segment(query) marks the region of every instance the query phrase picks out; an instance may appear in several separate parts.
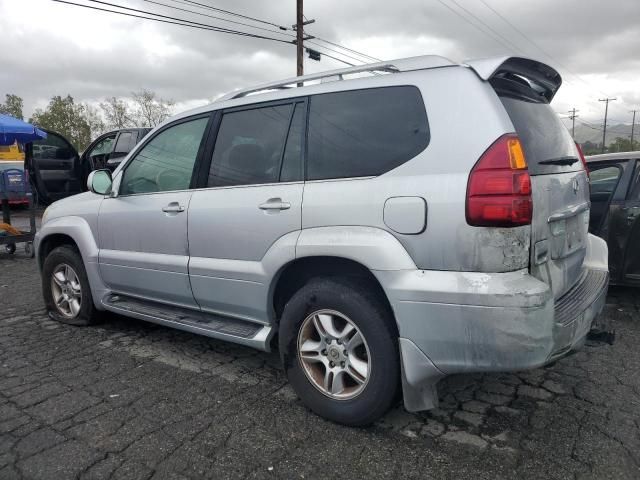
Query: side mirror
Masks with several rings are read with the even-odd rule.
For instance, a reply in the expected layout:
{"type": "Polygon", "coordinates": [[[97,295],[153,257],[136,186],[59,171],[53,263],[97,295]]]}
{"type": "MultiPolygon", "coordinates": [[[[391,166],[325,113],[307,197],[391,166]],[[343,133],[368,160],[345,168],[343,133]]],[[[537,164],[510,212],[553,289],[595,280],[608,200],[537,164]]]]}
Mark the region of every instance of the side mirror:
{"type": "Polygon", "coordinates": [[[90,191],[97,194],[104,195],[108,194],[111,190],[112,182],[111,172],[108,170],[95,170],[89,173],[87,180],[87,186],[90,191]]]}

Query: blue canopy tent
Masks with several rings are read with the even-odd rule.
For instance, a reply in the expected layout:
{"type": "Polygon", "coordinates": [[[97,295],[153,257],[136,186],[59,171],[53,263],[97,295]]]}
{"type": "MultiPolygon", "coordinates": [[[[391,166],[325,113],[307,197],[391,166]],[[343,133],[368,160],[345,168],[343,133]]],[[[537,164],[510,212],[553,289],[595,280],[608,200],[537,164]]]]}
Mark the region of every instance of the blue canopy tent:
{"type": "Polygon", "coordinates": [[[46,138],[47,134],[45,132],[30,124],[7,115],[0,114],[0,145],[5,146],[12,145],[16,142],[23,144],[32,142],[41,139],[46,138]]]}
{"type": "MultiPolygon", "coordinates": [[[[0,245],[4,245],[7,253],[14,253],[16,249],[16,243],[25,243],[25,252],[33,259],[34,252],[32,244],[36,230],[34,205],[26,173],[18,169],[11,169],[0,172],[0,202],[2,210],[2,223],[0,223],[0,245]],[[9,205],[9,200],[15,195],[28,193],[29,209],[31,213],[30,218],[30,232],[24,232],[11,227],[11,217],[9,205]]],[[[30,124],[4,114],[0,114],[0,146],[10,146],[17,142],[21,144],[28,144],[34,141],[46,138],[47,134],[43,131],[30,124]]],[[[29,156],[31,151],[28,147],[26,155],[29,156]]]]}

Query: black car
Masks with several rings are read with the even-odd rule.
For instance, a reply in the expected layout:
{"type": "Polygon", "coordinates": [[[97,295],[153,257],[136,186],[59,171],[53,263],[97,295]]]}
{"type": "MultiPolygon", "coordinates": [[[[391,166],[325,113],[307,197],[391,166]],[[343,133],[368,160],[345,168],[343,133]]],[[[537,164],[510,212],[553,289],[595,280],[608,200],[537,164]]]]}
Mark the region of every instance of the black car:
{"type": "Polygon", "coordinates": [[[151,129],[149,128],[130,128],[109,132],[100,136],[89,145],[82,155],[82,161],[87,161],[91,168],[91,170],[107,168],[113,171],[127,154],[131,151],[136,144],[140,142],[151,129]]]}
{"type": "Polygon", "coordinates": [[[40,202],[46,204],[81,192],[86,190],[86,178],[91,170],[106,168],[114,170],[122,160],[133,148],[152,129],[146,128],[129,128],[105,133],[93,141],[81,155],[77,151],[68,140],[58,133],[45,130],[47,134],[47,138],[33,143],[33,164],[24,165],[29,172],[40,202]]]}
{"type": "Polygon", "coordinates": [[[586,158],[591,177],[591,214],[589,228],[590,232],[606,240],[609,248],[609,263],[611,283],[640,286],[640,152],[624,152],[591,156],[586,158]]]}

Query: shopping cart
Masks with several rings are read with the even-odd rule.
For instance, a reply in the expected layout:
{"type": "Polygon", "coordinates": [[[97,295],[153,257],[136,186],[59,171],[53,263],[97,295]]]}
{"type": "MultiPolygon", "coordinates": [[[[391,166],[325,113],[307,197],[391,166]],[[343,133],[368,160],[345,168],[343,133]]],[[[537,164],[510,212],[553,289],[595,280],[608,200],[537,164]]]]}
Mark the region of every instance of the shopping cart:
{"type": "MultiPolygon", "coordinates": [[[[2,211],[2,223],[0,223],[0,245],[4,245],[7,252],[13,254],[16,249],[16,244],[25,243],[25,251],[32,259],[34,255],[33,241],[36,233],[35,208],[27,170],[14,168],[0,171],[0,200],[2,211]],[[20,230],[11,225],[11,215],[10,202],[27,197],[28,202],[30,230],[28,232],[20,230]]],[[[16,143],[30,146],[31,142],[39,139],[46,138],[46,133],[31,125],[8,115],[0,114],[0,145],[12,145],[16,143]]],[[[30,160],[31,148],[27,148],[25,164],[30,160]]]]}
{"type": "Polygon", "coordinates": [[[0,245],[4,245],[7,253],[13,254],[16,250],[16,244],[20,243],[24,243],[25,253],[32,259],[34,255],[33,242],[36,231],[36,215],[32,192],[30,186],[27,172],[19,169],[7,169],[0,172],[0,202],[2,206],[2,223],[0,223],[0,245]],[[28,201],[29,221],[30,227],[29,231],[23,231],[18,229],[11,225],[11,214],[10,203],[13,202],[23,200],[25,197],[28,201]]]}

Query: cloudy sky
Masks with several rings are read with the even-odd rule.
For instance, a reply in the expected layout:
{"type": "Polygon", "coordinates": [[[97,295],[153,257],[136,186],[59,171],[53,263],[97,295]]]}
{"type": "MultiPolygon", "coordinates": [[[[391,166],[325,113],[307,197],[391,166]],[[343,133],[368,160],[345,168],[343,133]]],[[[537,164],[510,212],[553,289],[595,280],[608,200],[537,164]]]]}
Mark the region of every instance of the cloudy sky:
{"type": "MultiPolygon", "coordinates": [[[[560,70],[565,82],[553,104],[558,113],[577,107],[582,120],[601,126],[604,107],[598,98],[618,97],[610,106],[610,123],[631,122],[629,110],[640,107],[640,0],[319,0],[305,0],[305,15],[317,22],[305,28],[308,33],[384,60],[422,54],[439,54],[460,62],[469,58],[508,54],[532,56],[560,70]]],[[[44,107],[51,96],[70,94],[78,100],[96,103],[109,96],[129,96],[132,91],[145,87],[176,101],[178,110],[199,106],[234,88],[291,76],[295,73],[295,47],[288,44],[148,21],[57,3],[51,0],[0,0],[0,100],[9,92],[25,98],[25,115],[30,115],[34,107],[44,107]]],[[[288,40],[291,31],[284,32],[274,27],[197,6],[191,0],[103,0],[116,4],[222,27],[288,40]],[[168,8],[160,3],[271,30],[266,31],[168,8]]],[[[193,0],[198,3],[229,10],[289,27],[295,22],[295,0],[248,1],[244,0],[193,0]]],[[[345,55],[363,58],[323,42],[309,46],[352,63],[361,63],[345,55]]],[[[346,66],[325,56],[320,63],[305,59],[307,73],[346,66]]],[[[113,8],[88,0],[68,0],[103,8],[113,8]]]]}

